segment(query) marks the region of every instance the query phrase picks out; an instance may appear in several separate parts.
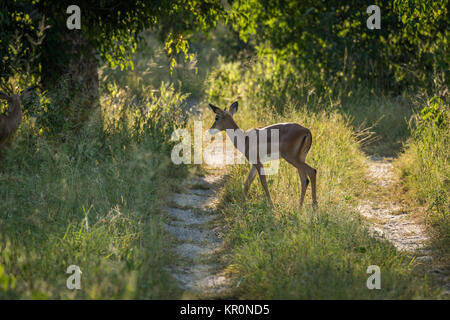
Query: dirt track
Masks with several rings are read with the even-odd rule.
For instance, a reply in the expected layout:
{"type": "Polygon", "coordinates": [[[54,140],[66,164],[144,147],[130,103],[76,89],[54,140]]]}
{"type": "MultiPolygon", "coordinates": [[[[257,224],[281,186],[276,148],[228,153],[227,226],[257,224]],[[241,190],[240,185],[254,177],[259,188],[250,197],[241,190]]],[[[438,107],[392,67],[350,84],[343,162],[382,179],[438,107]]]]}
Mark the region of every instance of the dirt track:
{"type": "MultiPolygon", "coordinates": [[[[372,223],[370,228],[373,235],[377,237],[383,237],[390,241],[397,249],[417,254],[426,257],[427,255],[426,244],[429,239],[425,229],[422,224],[415,219],[410,214],[403,210],[401,205],[388,197],[384,197],[380,199],[370,200],[364,200],[357,208],[361,215],[367,218],[372,223]]],[[[380,193],[387,193],[386,189],[393,186],[397,179],[392,164],[391,159],[383,158],[372,158],[370,162],[369,175],[375,185],[375,192],[380,193]]]]}
{"type": "MultiPolygon", "coordinates": [[[[369,222],[369,230],[374,237],[386,239],[390,242],[399,250],[408,252],[416,256],[416,261],[432,266],[433,259],[431,250],[428,246],[430,240],[422,221],[410,213],[403,209],[401,203],[398,203],[392,195],[393,189],[397,186],[398,178],[395,172],[390,158],[377,158],[373,157],[370,161],[369,166],[369,176],[373,183],[374,187],[374,194],[379,195],[371,199],[365,199],[358,205],[357,209],[361,215],[365,217],[369,222]]],[[[431,267],[428,272],[432,274],[442,282],[443,296],[450,296],[450,272],[441,268],[435,268],[431,267]]]]}
{"type": "Polygon", "coordinates": [[[184,193],[176,193],[171,198],[171,205],[166,209],[171,221],[164,225],[165,229],[173,235],[179,241],[174,249],[182,264],[171,266],[171,271],[173,275],[179,282],[180,287],[190,293],[205,296],[214,296],[220,294],[229,287],[229,281],[224,275],[217,256],[222,247],[222,241],[220,237],[220,227],[215,224],[218,215],[214,213],[214,208],[217,202],[217,192],[223,176],[212,171],[208,171],[206,176],[194,176],[184,182],[184,193]]]}

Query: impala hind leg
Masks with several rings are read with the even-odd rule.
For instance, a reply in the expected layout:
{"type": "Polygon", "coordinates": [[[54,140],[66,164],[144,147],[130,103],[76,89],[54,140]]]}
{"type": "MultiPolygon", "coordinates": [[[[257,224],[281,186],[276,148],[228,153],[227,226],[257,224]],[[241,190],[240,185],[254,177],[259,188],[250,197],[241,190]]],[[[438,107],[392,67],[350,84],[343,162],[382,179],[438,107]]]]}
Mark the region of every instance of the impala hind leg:
{"type": "Polygon", "coordinates": [[[312,195],[312,204],[314,209],[316,209],[318,205],[317,199],[316,196],[316,182],[317,170],[311,167],[305,163],[305,165],[308,169],[307,173],[311,181],[312,195]]]}
{"type": "MultiPolygon", "coordinates": [[[[311,167],[305,163],[298,159],[290,159],[289,163],[290,162],[299,170],[299,173],[302,180],[301,174],[300,172],[301,172],[308,176],[311,182],[312,194],[312,200],[313,208],[317,208],[316,187],[316,180],[317,170],[311,167]]],[[[306,189],[305,187],[305,191],[306,193],[306,189]]]]}
{"type": "Polygon", "coordinates": [[[301,196],[300,198],[299,207],[302,207],[307,188],[309,184],[309,181],[306,174],[299,169],[298,168],[299,177],[300,175],[301,185],[301,196]]]}
{"type": "Polygon", "coordinates": [[[246,199],[248,192],[250,186],[254,180],[255,176],[256,178],[257,171],[256,166],[253,165],[247,178],[244,185],[244,199],[246,199]]]}

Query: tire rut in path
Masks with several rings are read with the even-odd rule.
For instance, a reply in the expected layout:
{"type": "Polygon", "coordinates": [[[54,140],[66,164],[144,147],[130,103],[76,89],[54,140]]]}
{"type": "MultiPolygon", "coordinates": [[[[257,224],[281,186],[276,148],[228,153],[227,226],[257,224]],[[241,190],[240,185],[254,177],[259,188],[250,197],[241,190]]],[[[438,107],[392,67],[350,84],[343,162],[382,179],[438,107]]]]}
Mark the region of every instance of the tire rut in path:
{"type": "Polygon", "coordinates": [[[217,192],[220,184],[225,176],[218,174],[208,170],[206,177],[195,176],[184,181],[185,193],[175,193],[170,199],[171,205],[166,208],[166,212],[171,220],[163,227],[178,240],[174,250],[181,261],[181,265],[172,265],[169,270],[178,281],[179,285],[182,289],[191,293],[205,296],[213,296],[224,293],[229,287],[229,279],[223,274],[222,267],[218,262],[217,256],[222,248],[222,241],[220,237],[220,227],[216,222],[218,214],[214,213],[214,208],[217,203],[217,192]]]}
{"type": "MultiPolygon", "coordinates": [[[[386,197],[379,199],[367,199],[360,203],[357,208],[361,215],[367,218],[372,222],[370,228],[371,233],[376,237],[383,237],[389,241],[399,250],[405,251],[421,255],[424,259],[428,259],[428,252],[425,248],[429,238],[422,224],[413,219],[410,215],[403,211],[401,205],[392,200],[386,201],[386,197]]],[[[392,160],[388,158],[377,158],[373,157],[370,162],[369,171],[369,175],[375,184],[378,193],[386,192],[386,189],[392,186],[396,181],[396,176],[393,170],[392,160]]]]}

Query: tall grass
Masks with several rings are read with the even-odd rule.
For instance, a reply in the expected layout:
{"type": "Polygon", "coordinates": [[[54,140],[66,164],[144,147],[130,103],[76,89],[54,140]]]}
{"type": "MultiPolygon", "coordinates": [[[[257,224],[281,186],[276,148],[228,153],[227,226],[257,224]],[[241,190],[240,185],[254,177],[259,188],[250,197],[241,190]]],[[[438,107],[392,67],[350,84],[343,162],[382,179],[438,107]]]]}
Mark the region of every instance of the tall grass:
{"type": "Polygon", "coordinates": [[[386,156],[390,157],[397,156],[401,151],[404,143],[410,135],[408,127],[409,120],[414,112],[414,104],[412,104],[408,94],[400,96],[393,96],[381,93],[375,94],[364,88],[359,88],[346,93],[347,97],[343,95],[337,100],[340,104],[339,111],[342,112],[349,121],[356,132],[360,133],[360,139],[362,150],[366,153],[372,156],[386,156]]]}
{"type": "Polygon", "coordinates": [[[6,152],[5,161],[1,164],[0,187],[0,278],[4,285],[0,287],[0,297],[16,299],[62,298],[103,299],[131,298],[158,299],[178,297],[179,290],[165,267],[175,258],[167,254],[171,241],[163,230],[161,210],[171,189],[185,173],[183,167],[173,167],[169,158],[170,132],[178,121],[174,109],[184,100],[171,88],[162,87],[159,92],[147,97],[148,105],[144,103],[142,112],[133,106],[134,96],[120,90],[105,91],[102,96],[102,111],[110,116],[105,118],[105,128],[88,128],[79,132],[77,136],[66,135],[61,143],[61,137],[40,134],[35,122],[27,116],[12,145],[6,152]],[[82,271],[81,290],[69,290],[66,286],[66,268],[71,265],[78,265],[82,271]]]}
{"type": "Polygon", "coordinates": [[[450,264],[450,204],[449,200],[450,194],[450,154],[449,150],[450,140],[450,114],[448,102],[437,97],[429,100],[421,112],[415,115],[415,126],[412,127],[413,135],[406,144],[404,153],[400,157],[395,164],[406,187],[410,198],[425,206],[427,213],[427,221],[435,235],[434,241],[440,257],[446,264],[450,264]]]}
{"type": "Polygon", "coordinates": [[[277,78],[268,79],[272,73],[268,71],[273,65],[266,68],[256,63],[246,70],[238,62],[225,65],[211,73],[209,80],[209,99],[223,108],[239,97],[240,107],[234,118],[242,129],[265,126],[277,122],[296,122],[311,129],[314,143],[305,162],[318,170],[318,191],[319,211],[312,212],[309,188],[303,210],[298,208],[300,193],[300,181],[296,169],[281,160],[279,173],[268,177],[268,184],[275,207],[270,210],[258,179],[251,185],[248,202],[243,202],[243,185],[249,170],[249,165],[237,165],[230,169],[230,178],[223,191],[221,208],[226,226],[226,244],[231,252],[229,258],[230,270],[239,285],[234,293],[236,297],[254,299],[375,299],[379,298],[400,299],[435,297],[436,293],[423,273],[418,271],[412,257],[398,251],[388,242],[370,237],[365,223],[353,208],[367,187],[365,171],[365,157],[358,142],[358,135],[347,118],[327,100],[311,95],[297,99],[298,89],[308,93],[308,82],[297,81],[298,87],[287,88],[280,82],[287,81],[280,76],[278,83],[273,83],[277,78]],[[369,275],[365,272],[370,265],[377,265],[381,268],[382,290],[369,290],[365,284],[369,275]],[[276,96],[284,96],[285,104],[277,100],[276,96]]]}
{"type": "MultiPolygon", "coordinates": [[[[173,166],[170,157],[172,143],[169,139],[173,130],[184,125],[189,113],[189,107],[203,96],[206,72],[219,54],[211,45],[221,40],[207,40],[198,35],[200,46],[193,43],[194,60],[185,60],[181,55],[172,71],[163,45],[153,33],[143,32],[143,41],[132,58],[134,68],[126,70],[101,68],[99,75],[102,94],[100,98],[100,115],[92,115],[83,129],[74,132],[65,110],[71,94],[63,82],[56,88],[40,94],[33,102],[26,104],[24,121],[0,167],[0,298],[97,298],[108,299],[119,298],[162,299],[179,297],[180,291],[166,268],[177,258],[170,255],[171,239],[162,228],[162,209],[168,196],[186,174],[184,166],[173,166]],[[66,288],[66,268],[74,263],[82,269],[82,290],[71,291],[66,288]]],[[[77,107],[71,104],[68,111],[77,111],[77,107]]]]}

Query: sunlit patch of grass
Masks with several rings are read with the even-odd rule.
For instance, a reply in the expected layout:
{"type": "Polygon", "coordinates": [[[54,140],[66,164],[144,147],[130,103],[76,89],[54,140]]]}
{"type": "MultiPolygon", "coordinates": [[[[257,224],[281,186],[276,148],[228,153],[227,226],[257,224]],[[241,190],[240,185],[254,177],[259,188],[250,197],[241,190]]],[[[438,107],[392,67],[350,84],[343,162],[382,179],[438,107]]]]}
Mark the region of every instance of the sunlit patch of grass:
{"type": "MultiPolygon", "coordinates": [[[[258,299],[401,299],[435,297],[436,293],[429,281],[410,264],[411,257],[398,251],[389,243],[372,238],[366,228],[366,224],[358,214],[351,209],[352,202],[349,198],[358,199],[362,189],[367,187],[365,176],[365,158],[354,139],[350,128],[338,114],[315,114],[305,110],[287,114],[285,119],[275,115],[269,123],[295,119],[311,129],[313,136],[313,146],[306,162],[318,169],[318,190],[319,210],[314,212],[311,207],[310,188],[303,208],[299,210],[300,183],[296,169],[282,160],[278,174],[269,177],[269,187],[275,207],[270,209],[258,180],[251,186],[247,202],[243,202],[243,184],[249,170],[247,165],[234,166],[231,170],[231,179],[226,185],[220,208],[225,217],[227,247],[232,251],[229,261],[234,271],[233,276],[240,284],[233,294],[239,298],[258,299]],[[369,290],[365,284],[369,275],[365,272],[370,264],[381,267],[382,281],[382,290],[369,290]]],[[[238,123],[246,123],[246,112],[236,119],[238,123]]]]}
{"type": "MultiPolygon", "coordinates": [[[[304,207],[299,209],[300,183],[297,171],[282,159],[277,175],[267,177],[274,208],[270,208],[258,179],[252,183],[247,202],[243,201],[243,185],[249,171],[249,165],[236,165],[230,168],[230,180],[225,184],[219,207],[224,217],[226,246],[230,252],[228,260],[233,278],[238,285],[233,297],[253,299],[404,299],[437,297],[437,292],[425,274],[417,269],[412,256],[398,251],[390,243],[373,238],[368,231],[367,223],[353,208],[358,201],[368,195],[370,182],[367,178],[367,160],[361,148],[359,134],[354,121],[339,108],[322,106],[326,101],[312,97],[308,103],[301,99],[296,100],[296,92],[303,90],[301,80],[296,88],[283,90],[282,80],[275,85],[270,73],[265,73],[255,67],[250,71],[242,70],[236,62],[223,67],[210,80],[211,87],[209,93],[211,101],[221,108],[227,107],[239,96],[239,109],[234,117],[237,124],[244,130],[254,127],[261,127],[280,122],[295,122],[310,129],[313,137],[312,147],[305,161],[317,170],[317,188],[319,208],[316,212],[311,209],[311,187],[307,191],[304,207]],[[369,290],[366,285],[369,276],[366,272],[370,265],[377,265],[381,268],[382,290],[369,290]],[[286,98],[283,103],[275,98],[279,94],[286,98]]],[[[212,123],[213,114],[206,110],[204,119],[212,123]]],[[[396,150],[397,145],[386,146],[385,151],[396,150]]],[[[386,100],[386,110],[392,102],[386,100]]],[[[402,137],[404,133],[400,132],[395,137],[402,137]]],[[[365,106],[359,113],[364,115],[365,106]]],[[[389,121],[382,125],[389,127],[389,121]]],[[[384,129],[378,129],[385,134],[384,129]]]]}
{"type": "Polygon", "coordinates": [[[396,156],[401,151],[403,144],[410,135],[408,128],[408,122],[414,111],[410,102],[407,97],[394,97],[387,95],[376,95],[370,94],[363,89],[354,91],[351,97],[343,98],[340,103],[339,111],[343,113],[352,125],[359,136],[358,138],[362,143],[362,149],[368,154],[372,156],[396,156]]]}
{"type": "Polygon", "coordinates": [[[36,129],[26,119],[1,165],[0,184],[0,265],[3,270],[2,278],[15,279],[14,284],[0,290],[0,297],[14,299],[163,299],[179,297],[180,291],[166,266],[178,259],[170,254],[171,239],[162,226],[163,217],[162,212],[167,197],[185,174],[186,168],[172,165],[168,152],[168,138],[165,132],[132,125],[140,121],[132,110],[124,109],[120,127],[108,127],[108,132],[100,130],[82,131],[77,135],[67,135],[64,143],[50,136],[28,135],[36,129]],[[66,286],[66,268],[71,265],[78,265],[82,271],[81,290],[69,290],[66,286]]]}

